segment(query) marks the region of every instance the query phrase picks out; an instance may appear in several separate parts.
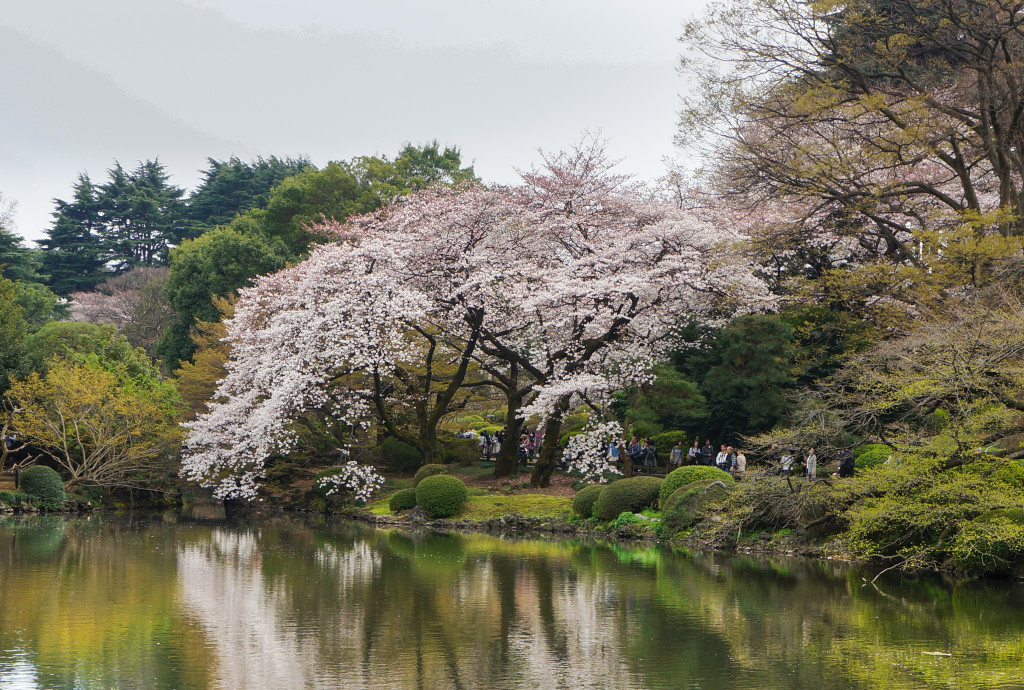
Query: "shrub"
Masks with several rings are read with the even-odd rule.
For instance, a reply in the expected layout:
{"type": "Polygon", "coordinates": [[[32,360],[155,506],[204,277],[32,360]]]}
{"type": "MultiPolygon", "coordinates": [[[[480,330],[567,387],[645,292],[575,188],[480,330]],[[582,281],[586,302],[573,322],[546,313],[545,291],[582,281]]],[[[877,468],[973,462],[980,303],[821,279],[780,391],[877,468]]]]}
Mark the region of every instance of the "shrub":
{"type": "Polygon", "coordinates": [[[669,496],[664,505],[662,516],[662,536],[671,537],[683,530],[693,526],[698,520],[704,508],[714,502],[719,501],[727,497],[729,492],[717,483],[720,479],[700,479],[685,485],[679,488],[669,496]]]}
{"type": "Polygon", "coordinates": [[[684,459],[689,447],[692,443],[692,439],[688,439],[688,434],[684,431],[667,431],[651,437],[651,441],[656,447],[660,456],[664,456],[667,459],[671,451],[679,441],[683,442],[684,459]]]}
{"type": "Polygon", "coordinates": [[[866,444],[858,448],[854,451],[855,459],[855,468],[862,469],[873,467],[886,462],[889,456],[893,453],[893,449],[886,445],[882,444],[866,444]]]}
{"type": "Polygon", "coordinates": [[[625,511],[618,516],[610,525],[613,530],[617,530],[627,525],[644,523],[645,521],[638,517],[633,512],[625,511]]]}
{"type": "Polygon", "coordinates": [[[954,538],[950,552],[953,562],[958,568],[971,572],[980,572],[994,574],[1010,572],[1015,563],[1024,561],[1024,509],[1005,509],[988,511],[966,525],[954,538]]]}
{"type": "Polygon", "coordinates": [[[392,512],[397,512],[410,509],[416,506],[416,488],[408,488],[400,490],[391,496],[389,500],[389,507],[392,512]]]}
{"type": "Polygon", "coordinates": [[[447,473],[444,465],[431,463],[422,466],[417,470],[414,476],[414,487],[418,485],[424,478],[435,475],[447,473]]]}
{"type": "Polygon", "coordinates": [[[593,516],[593,508],[600,494],[605,487],[604,485],[594,484],[581,489],[574,497],[572,507],[574,513],[585,519],[593,516]]]}
{"type": "Polygon", "coordinates": [[[379,448],[382,460],[392,471],[405,472],[411,471],[419,467],[423,460],[423,456],[419,450],[393,437],[387,437],[379,448]]]}
{"type": "Polygon", "coordinates": [[[613,520],[626,511],[636,513],[648,507],[657,507],[662,482],[659,478],[647,476],[639,476],[617,480],[606,486],[600,493],[594,505],[594,516],[604,522],[613,520]]]}
{"type": "Polygon", "coordinates": [[[17,501],[15,492],[8,491],[0,491],[0,504],[9,505],[15,505],[17,501]]]}
{"type": "Polygon", "coordinates": [[[459,513],[465,504],[468,497],[468,491],[466,485],[458,478],[443,474],[439,474],[424,478],[415,489],[416,495],[416,503],[432,518],[450,517],[459,513]]]}
{"type": "Polygon", "coordinates": [[[700,480],[720,480],[730,486],[734,481],[733,477],[727,472],[715,467],[695,465],[696,466],[684,466],[670,472],[666,477],[662,485],[659,500],[659,504],[663,510],[667,500],[676,490],[685,485],[700,480]]]}
{"type": "Polygon", "coordinates": [[[22,491],[39,499],[39,507],[51,509],[63,507],[68,498],[63,483],[58,473],[50,467],[39,465],[33,465],[20,473],[20,484],[22,491]]]}
{"type": "Polygon", "coordinates": [[[481,448],[478,439],[454,438],[444,442],[441,448],[442,459],[447,463],[456,463],[464,467],[473,465],[481,456],[481,448]]]}

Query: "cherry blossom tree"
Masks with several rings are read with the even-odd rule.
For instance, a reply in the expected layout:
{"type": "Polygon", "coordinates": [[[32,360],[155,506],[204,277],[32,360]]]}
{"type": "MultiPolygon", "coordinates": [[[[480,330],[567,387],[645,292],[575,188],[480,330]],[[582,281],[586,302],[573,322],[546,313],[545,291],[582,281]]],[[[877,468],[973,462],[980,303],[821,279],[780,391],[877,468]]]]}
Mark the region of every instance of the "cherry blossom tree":
{"type": "Polygon", "coordinates": [[[760,309],[769,305],[764,287],[732,245],[739,237],[681,207],[655,202],[624,177],[615,176],[599,142],[588,141],[569,152],[547,157],[543,168],[524,173],[521,186],[489,190],[476,185],[430,189],[405,198],[376,213],[315,228],[335,240],[315,250],[307,261],[261,280],[244,293],[228,330],[235,347],[212,411],[191,423],[183,472],[187,477],[217,487],[218,496],[254,496],[265,457],[294,448],[296,429],[313,411],[348,431],[369,425],[373,416],[392,434],[431,452],[437,422],[450,411],[459,389],[485,383],[469,375],[473,361],[477,372],[515,371],[515,381],[493,379],[524,405],[513,419],[539,414],[545,421],[545,438],[532,482],[541,487],[550,481],[563,413],[580,404],[600,405],[613,391],[648,379],[654,362],[674,343],[679,319],[706,320],[739,310],[760,309]],[[389,406],[414,410],[416,438],[389,417],[389,406]],[[430,370],[441,351],[456,368],[439,388],[430,370]],[[399,385],[413,369],[421,372],[422,387],[399,385]]]}

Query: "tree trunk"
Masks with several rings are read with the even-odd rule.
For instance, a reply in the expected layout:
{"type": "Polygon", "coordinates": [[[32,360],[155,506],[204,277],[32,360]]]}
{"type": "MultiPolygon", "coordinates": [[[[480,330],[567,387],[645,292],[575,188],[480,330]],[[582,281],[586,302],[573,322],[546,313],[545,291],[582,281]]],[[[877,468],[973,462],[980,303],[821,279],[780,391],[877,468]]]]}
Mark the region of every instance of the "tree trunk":
{"type": "Polygon", "coordinates": [[[495,464],[494,477],[507,477],[516,476],[518,469],[518,459],[519,441],[523,420],[514,416],[514,410],[511,422],[506,424],[506,434],[505,439],[500,448],[495,464]]]}
{"type": "Polygon", "coordinates": [[[515,476],[518,471],[518,457],[519,441],[523,420],[517,416],[518,411],[522,404],[523,394],[518,388],[519,368],[516,363],[511,363],[506,387],[506,436],[495,462],[494,477],[498,478],[515,476]]]}
{"type": "Polygon", "coordinates": [[[562,423],[561,417],[562,411],[558,411],[557,416],[549,417],[546,423],[544,436],[538,459],[531,476],[531,485],[536,488],[543,488],[549,486],[551,476],[555,468],[558,449],[559,434],[562,423]]]}

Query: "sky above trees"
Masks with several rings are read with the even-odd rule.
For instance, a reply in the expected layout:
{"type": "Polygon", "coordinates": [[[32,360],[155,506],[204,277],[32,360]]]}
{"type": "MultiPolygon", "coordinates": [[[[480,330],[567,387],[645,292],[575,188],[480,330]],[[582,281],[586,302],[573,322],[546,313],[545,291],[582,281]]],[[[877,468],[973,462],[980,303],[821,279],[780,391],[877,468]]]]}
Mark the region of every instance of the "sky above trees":
{"type": "Polygon", "coordinates": [[[682,22],[703,9],[703,0],[654,0],[629,6],[611,1],[515,2],[472,3],[465,0],[442,0],[426,4],[403,0],[375,3],[300,0],[288,3],[234,0],[163,0],[157,4],[126,0],[97,0],[86,5],[68,0],[40,0],[7,8],[0,19],[0,60],[14,68],[0,74],[5,107],[0,110],[0,191],[18,202],[17,232],[38,239],[49,223],[53,197],[66,197],[79,171],[99,175],[117,159],[127,167],[158,156],[179,186],[194,186],[208,156],[308,155],[315,164],[399,148],[403,143],[436,140],[459,147],[485,181],[514,182],[517,168],[528,167],[538,146],[554,151],[577,139],[584,129],[602,129],[612,156],[625,159],[622,169],[650,179],[663,173],[662,157],[672,153],[679,97],[687,85],[675,70],[682,22]]]}

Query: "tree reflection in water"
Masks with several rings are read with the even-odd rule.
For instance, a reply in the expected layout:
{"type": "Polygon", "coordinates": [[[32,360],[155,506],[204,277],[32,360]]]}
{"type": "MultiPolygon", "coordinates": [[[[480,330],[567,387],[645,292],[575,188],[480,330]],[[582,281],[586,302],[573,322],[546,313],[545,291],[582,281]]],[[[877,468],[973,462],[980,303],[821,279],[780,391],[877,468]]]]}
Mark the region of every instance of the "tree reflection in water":
{"type": "Polygon", "coordinates": [[[0,521],[0,671],[35,674],[38,687],[141,687],[206,687],[615,688],[648,687],[1016,687],[1024,657],[1024,595],[1008,583],[947,583],[935,578],[885,582],[885,595],[865,585],[861,570],[825,562],[686,554],[658,547],[571,541],[505,539],[484,535],[417,534],[286,520],[249,525],[198,525],[96,518],[29,522],[0,521]]]}

